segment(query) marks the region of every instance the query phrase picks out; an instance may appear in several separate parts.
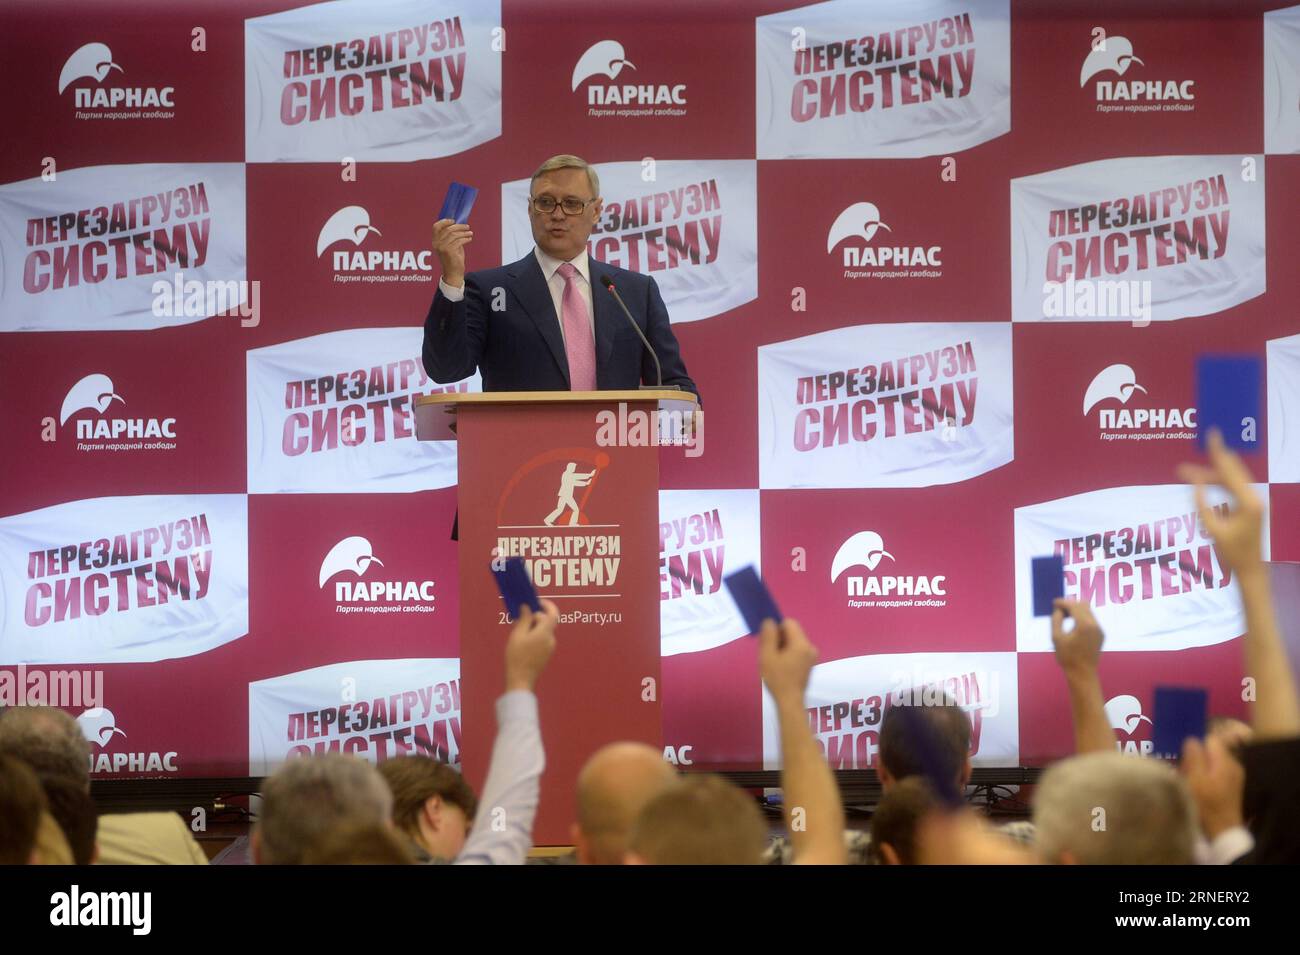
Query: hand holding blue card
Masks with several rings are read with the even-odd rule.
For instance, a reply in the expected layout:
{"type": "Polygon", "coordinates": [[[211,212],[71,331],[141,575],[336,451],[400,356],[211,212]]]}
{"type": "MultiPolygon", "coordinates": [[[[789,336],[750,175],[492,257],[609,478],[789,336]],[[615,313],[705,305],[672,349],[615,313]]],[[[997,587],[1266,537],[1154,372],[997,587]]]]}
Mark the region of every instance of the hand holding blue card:
{"type": "Polygon", "coordinates": [[[542,612],[542,607],[535,588],[527,572],[523,559],[518,557],[511,557],[506,560],[503,569],[496,569],[497,560],[492,561],[492,570],[509,614],[513,616],[518,615],[522,606],[527,606],[537,613],[542,612]]]}
{"type": "Polygon", "coordinates": [[[451,182],[437,219],[451,219],[460,224],[467,223],[469,215],[478,194],[478,189],[455,182],[451,182]]]}
{"type": "Polygon", "coordinates": [[[758,634],[764,620],[770,618],[779,624],[783,620],[770,594],[752,565],[725,577],[724,582],[730,594],[740,611],[750,634],[758,634]]]}
{"type": "Polygon", "coordinates": [[[1064,597],[1064,569],[1063,558],[1057,555],[1033,558],[1031,564],[1033,607],[1033,617],[1050,616],[1053,612],[1053,603],[1056,598],[1064,597]]]}
{"type": "Polygon", "coordinates": [[[1261,361],[1257,356],[1241,355],[1200,356],[1196,363],[1196,402],[1198,447],[1204,449],[1206,436],[1213,427],[1219,429],[1227,446],[1235,450],[1249,452],[1259,451],[1263,443],[1261,433],[1261,388],[1262,376],[1261,361]]]}

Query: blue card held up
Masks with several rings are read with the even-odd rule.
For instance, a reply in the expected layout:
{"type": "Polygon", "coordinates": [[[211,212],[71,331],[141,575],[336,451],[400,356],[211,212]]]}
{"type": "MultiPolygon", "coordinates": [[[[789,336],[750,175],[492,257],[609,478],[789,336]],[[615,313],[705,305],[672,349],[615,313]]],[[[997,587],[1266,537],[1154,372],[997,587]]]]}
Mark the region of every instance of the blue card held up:
{"type": "Polygon", "coordinates": [[[1177,757],[1181,755],[1183,743],[1187,737],[1203,738],[1206,733],[1208,701],[1208,693],[1204,688],[1156,687],[1154,693],[1153,742],[1154,756],[1177,757]]]}
{"type": "Polygon", "coordinates": [[[1063,558],[1057,555],[1033,558],[1031,564],[1033,604],[1033,617],[1051,616],[1054,610],[1053,601],[1057,598],[1064,597],[1064,569],[1063,558]]]}
{"type": "Polygon", "coordinates": [[[757,634],[761,628],[763,620],[770,618],[780,623],[782,618],[769,592],[758,575],[754,567],[750,565],[724,578],[724,582],[730,594],[740,611],[750,634],[757,634]]]}
{"type": "Polygon", "coordinates": [[[527,605],[535,612],[542,612],[542,607],[535,588],[527,573],[523,559],[517,556],[506,559],[504,569],[498,570],[493,566],[492,570],[508,612],[512,616],[519,615],[521,606],[527,605]]]}
{"type": "Polygon", "coordinates": [[[449,185],[447,194],[437,219],[452,219],[457,223],[466,224],[478,193],[478,189],[455,182],[449,185]]]}
{"type": "Polygon", "coordinates": [[[1196,364],[1196,401],[1198,446],[1204,449],[1206,437],[1212,427],[1222,432],[1226,446],[1239,451],[1252,452],[1260,450],[1263,444],[1261,406],[1262,362],[1257,356],[1241,355],[1207,355],[1198,358],[1196,364]]]}

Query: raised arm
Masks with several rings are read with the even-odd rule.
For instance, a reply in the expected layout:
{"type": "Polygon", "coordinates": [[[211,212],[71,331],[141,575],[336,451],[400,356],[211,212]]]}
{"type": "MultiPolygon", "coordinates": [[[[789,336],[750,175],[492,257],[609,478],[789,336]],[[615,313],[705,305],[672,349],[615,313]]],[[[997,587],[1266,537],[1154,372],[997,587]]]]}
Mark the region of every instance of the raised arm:
{"type": "Polygon", "coordinates": [[[1262,559],[1262,541],[1265,506],[1252,487],[1252,478],[1243,460],[1226,447],[1217,429],[1208,436],[1209,467],[1185,463],[1179,470],[1180,476],[1194,485],[1200,520],[1214,540],[1219,559],[1237,578],[1243,601],[1247,629],[1243,642],[1245,675],[1255,681],[1255,700],[1250,704],[1251,720],[1258,740],[1300,736],[1300,701],[1276,620],[1267,565],[1262,559]],[[1233,508],[1225,515],[1208,507],[1204,490],[1207,484],[1221,484],[1233,498],[1233,508]]]}
{"type": "Polygon", "coordinates": [[[844,812],[835,778],[819,749],[810,727],[804,707],[804,698],[811,669],[818,655],[797,621],[787,618],[779,625],[770,619],[764,621],[759,637],[759,662],[761,676],[776,705],[780,729],[784,809],[795,862],[807,864],[847,864],[844,841],[844,812]]]}
{"type": "Polygon", "coordinates": [[[1088,604],[1082,601],[1056,598],[1051,621],[1055,657],[1066,679],[1075,733],[1076,752],[1080,754],[1113,750],[1116,737],[1105,714],[1105,703],[1098,672],[1098,664],[1104,635],[1088,604]],[[1073,621],[1073,628],[1067,631],[1064,622],[1067,617],[1073,621]]]}
{"type": "Polygon", "coordinates": [[[466,277],[464,247],[473,239],[468,227],[444,218],[433,225],[433,247],[441,262],[443,272],[425,321],[422,359],[426,371],[435,382],[448,383],[461,380],[473,374],[481,358],[486,332],[485,317],[481,289],[466,277]]]}
{"type": "Polygon", "coordinates": [[[535,615],[527,606],[523,607],[506,645],[505,692],[497,701],[498,731],[473,828],[455,864],[523,864],[532,843],[532,830],[539,798],[539,779],[545,765],[534,687],[554,650],[558,611],[551,601],[543,601],[543,612],[535,615]]]}

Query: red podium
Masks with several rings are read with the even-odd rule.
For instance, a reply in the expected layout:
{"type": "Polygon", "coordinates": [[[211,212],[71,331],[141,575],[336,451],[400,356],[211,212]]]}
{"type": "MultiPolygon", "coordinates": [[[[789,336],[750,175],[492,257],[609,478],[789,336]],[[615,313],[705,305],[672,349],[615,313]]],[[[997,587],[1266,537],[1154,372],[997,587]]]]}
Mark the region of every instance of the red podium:
{"type": "Polygon", "coordinates": [[[458,471],[462,767],[466,779],[481,793],[496,730],[494,704],[503,689],[504,648],[511,621],[488,566],[496,555],[523,557],[539,595],[555,602],[561,614],[556,650],[537,688],[546,761],[533,842],[538,845],[570,845],[577,772],[593,751],[611,740],[635,740],[661,747],[658,502],[657,413],[660,401],[695,404],[695,396],[679,391],[646,389],[625,391],[449,393],[420,397],[414,405],[419,438],[444,438],[453,412],[458,450],[458,471]]]}

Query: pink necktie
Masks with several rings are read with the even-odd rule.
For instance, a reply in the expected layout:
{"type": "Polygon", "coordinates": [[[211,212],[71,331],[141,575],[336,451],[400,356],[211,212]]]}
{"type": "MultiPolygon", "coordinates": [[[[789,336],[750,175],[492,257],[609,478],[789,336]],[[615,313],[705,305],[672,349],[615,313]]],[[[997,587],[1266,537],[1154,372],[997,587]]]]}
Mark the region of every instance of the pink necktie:
{"type": "Polygon", "coordinates": [[[577,270],[572,264],[567,262],[560,265],[558,270],[565,282],[562,300],[562,325],[564,330],[566,354],[570,373],[571,391],[596,390],[596,363],[593,333],[587,307],[582,297],[576,280],[577,270]]]}

